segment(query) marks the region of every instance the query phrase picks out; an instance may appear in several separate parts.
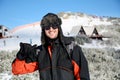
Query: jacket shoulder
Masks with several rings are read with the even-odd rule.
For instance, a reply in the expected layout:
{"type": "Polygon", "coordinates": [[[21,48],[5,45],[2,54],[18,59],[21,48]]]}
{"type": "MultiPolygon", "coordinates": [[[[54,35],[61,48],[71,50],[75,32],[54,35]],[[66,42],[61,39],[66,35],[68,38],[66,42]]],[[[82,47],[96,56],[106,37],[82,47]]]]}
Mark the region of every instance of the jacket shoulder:
{"type": "Polygon", "coordinates": [[[64,44],[67,45],[72,44],[70,43],[76,40],[72,37],[64,37],[63,40],[64,44]]]}
{"type": "Polygon", "coordinates": [[[43,45],[38,45],[40,46],[37,46],[36,50],[36,54],[37,54],[41,53],[39,52],[42,51],[43,47],[42,49],[43,45]]]}

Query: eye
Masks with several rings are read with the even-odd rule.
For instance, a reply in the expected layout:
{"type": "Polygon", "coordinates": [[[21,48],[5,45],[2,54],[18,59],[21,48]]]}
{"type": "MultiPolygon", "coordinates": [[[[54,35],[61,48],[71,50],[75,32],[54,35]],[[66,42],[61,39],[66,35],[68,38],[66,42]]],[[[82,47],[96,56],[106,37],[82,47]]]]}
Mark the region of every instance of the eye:
{"type": "Polygon", "coordinates": [[[56,26],[52,26],[53,29],[57,29],[59,27],[56,26]]]}
{"type": "Polygon", "coordinates": [[[51,28],[49,26],[45,26],[44,28],[45,30],[49,30],[51,28]]]}

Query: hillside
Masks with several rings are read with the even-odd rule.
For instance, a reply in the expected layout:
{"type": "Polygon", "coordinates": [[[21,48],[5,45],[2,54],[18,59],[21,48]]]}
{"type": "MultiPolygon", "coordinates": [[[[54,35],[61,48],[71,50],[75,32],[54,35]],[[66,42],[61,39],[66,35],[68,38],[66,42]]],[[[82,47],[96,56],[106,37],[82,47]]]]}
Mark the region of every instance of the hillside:
{"type": "MultiPolygon", "coordinates": [[[[89,66],[90,76],[91,80],[120,80],[120,38],[120,18],[109,17],[101,16],[90,15],[82,13],[63,12],[57,14],[61,17],[61,18],[63,22],[62,27],[64,35],[68,36],[68,34],[72,29],[72,27],[77,25],[81,26],[95,26],[100,34],[104,36],[106,36],[109,38],[104,38],[103,41],[98,40],[94,40],[87,38],[79,38],[81,37],[76,38],[78,45],[80,45],[88,61],[89,66]]],[[[39,76],[38,77],[38,72],[36,72],[28,74],[16,76],[11,74],[11,66],[12,62],[14,59],[18,50],[19,50],[19,43],[22,42],[26,42],[28,43],[40,45],[40,41],[41,31],[39,24],[39,22],[35,22],[35,23],[28,24],[16,27],[15,29],[11,30],[10,34],[14,37],[10,38],[0,39],[0,80],[38,80],[39,76]],[[6,43],[3,42],[5,41],[6,43]],[[16,37],[17,36],[19,37],[16,37]]]]}

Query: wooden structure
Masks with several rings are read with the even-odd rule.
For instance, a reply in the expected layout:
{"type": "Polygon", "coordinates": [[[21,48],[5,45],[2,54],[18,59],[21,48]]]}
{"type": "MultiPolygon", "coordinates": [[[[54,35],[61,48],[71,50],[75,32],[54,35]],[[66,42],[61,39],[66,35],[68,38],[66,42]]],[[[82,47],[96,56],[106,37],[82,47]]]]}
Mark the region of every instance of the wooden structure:
{"type": "Polygon", "coordinates": [[[95,39],[102,40],[102,35],[99,34],[97,28],[96,27],[92,27],[84,26],[84,31],[85,29],[86,35],[90,38],[95,39]]]}
{"type": "Polygon", "coordinates": [[[8,32],[8,31],[7,27],[6,27],[2,25],[0,25],[0,39],[3,38],[5,38],[8,32]]]}
{"type": "Polygon", "coordinates": [[[99,34],[97,29],[95,28],[97,27],[89,26],[74,26],[71,31],[72,32],[70,32],[72,36],[79,36],[83,35],[93,39],[97,39],[102,40],[102,35],[99,34]]]}

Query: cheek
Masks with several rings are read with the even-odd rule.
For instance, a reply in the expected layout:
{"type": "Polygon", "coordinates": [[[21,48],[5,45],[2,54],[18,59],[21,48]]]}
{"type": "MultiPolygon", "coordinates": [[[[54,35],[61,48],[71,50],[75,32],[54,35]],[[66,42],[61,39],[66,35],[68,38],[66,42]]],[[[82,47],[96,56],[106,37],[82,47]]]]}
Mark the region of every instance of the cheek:
{"type": "Polygon", "coordinates": [[[58,36],[59,32],[58,28],[56,31],[56,38],[58,36]]]}
{"type": "Polygon", "coordinates": [[[45,34],[47,34],[47,31],[45,29],[45,34]]]}
{"type": "Polygon", "coordinates": [[[45,31],[45,35],[48,35],[50,33],[47,31],[45,31]]]}

